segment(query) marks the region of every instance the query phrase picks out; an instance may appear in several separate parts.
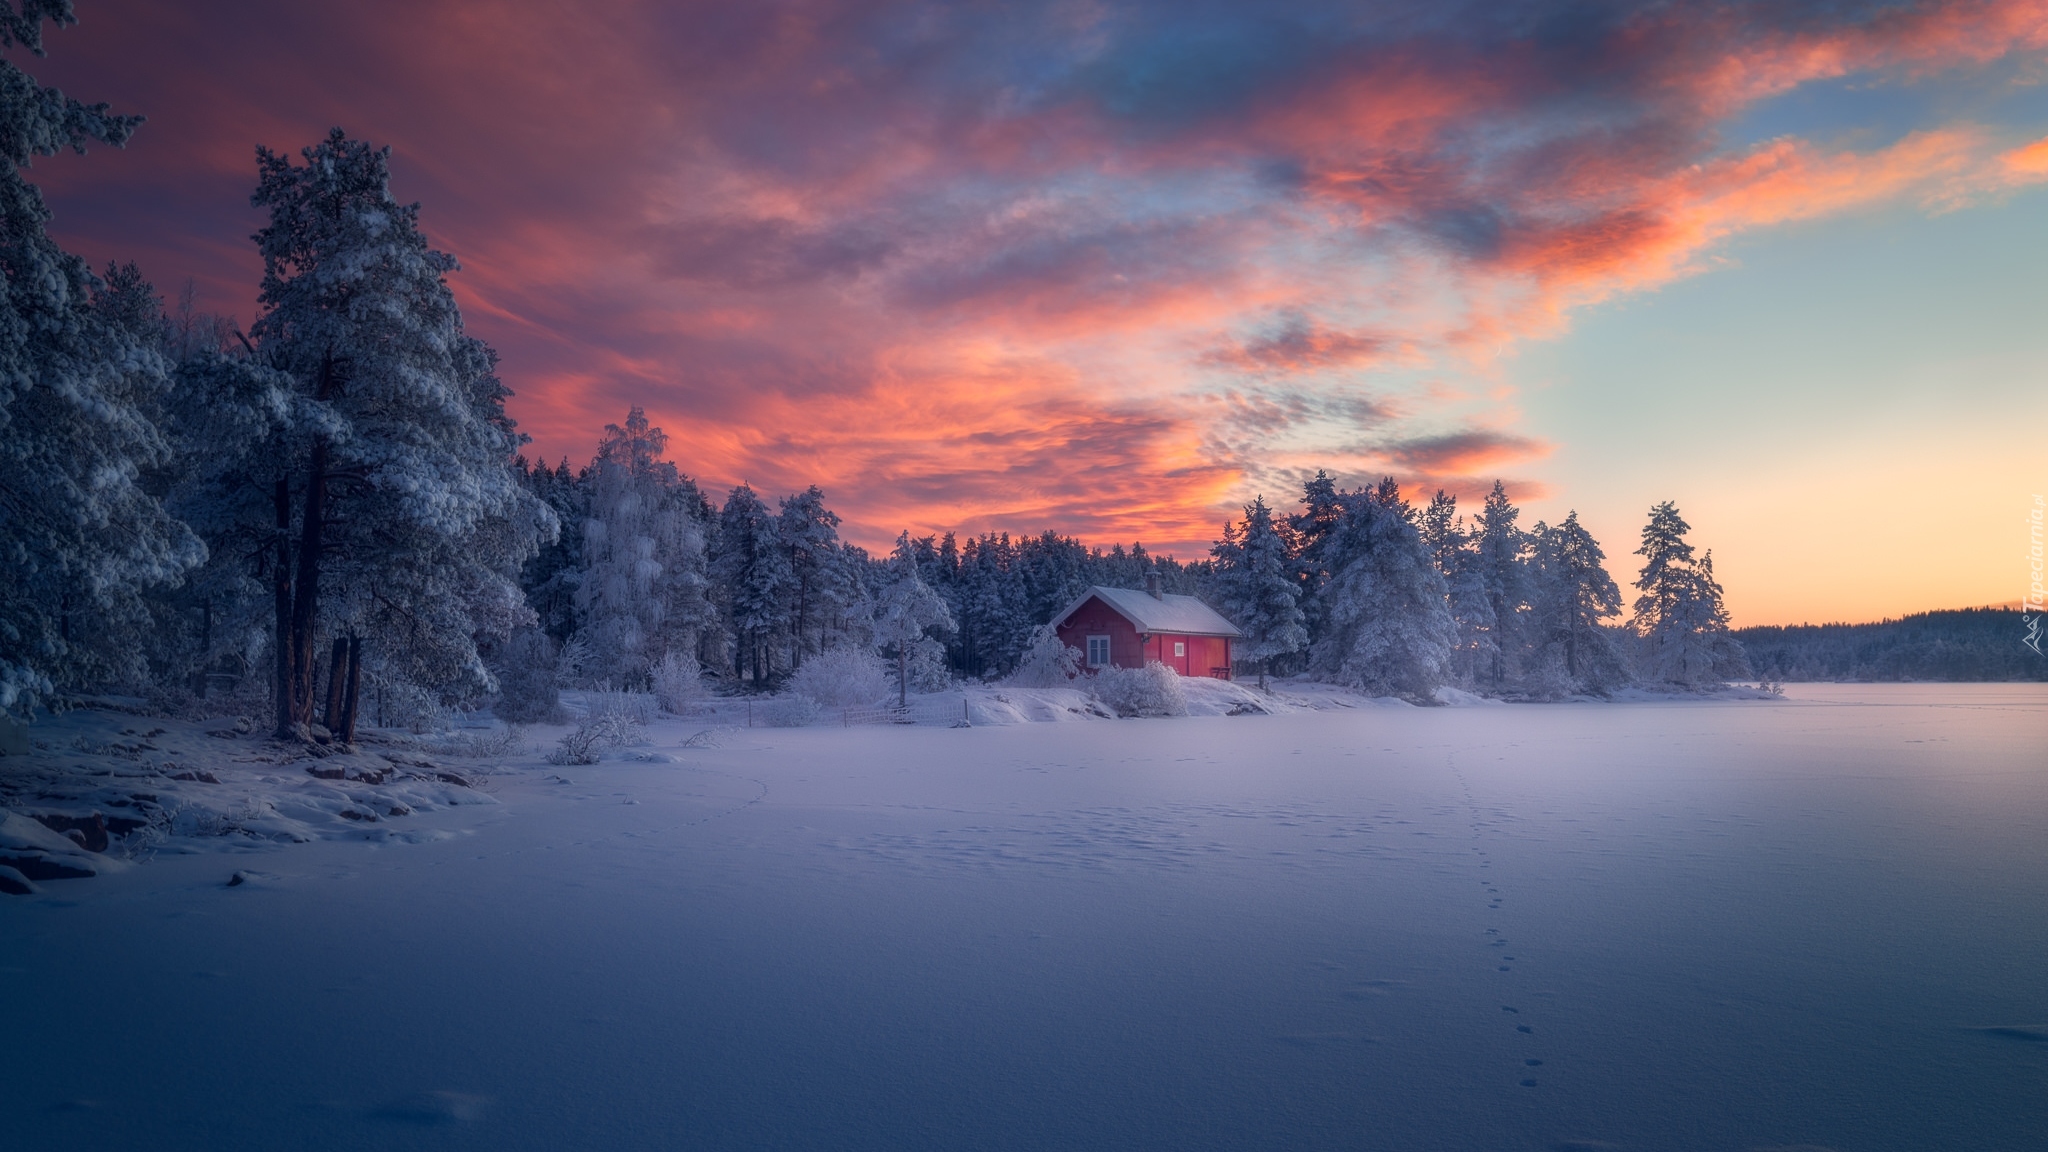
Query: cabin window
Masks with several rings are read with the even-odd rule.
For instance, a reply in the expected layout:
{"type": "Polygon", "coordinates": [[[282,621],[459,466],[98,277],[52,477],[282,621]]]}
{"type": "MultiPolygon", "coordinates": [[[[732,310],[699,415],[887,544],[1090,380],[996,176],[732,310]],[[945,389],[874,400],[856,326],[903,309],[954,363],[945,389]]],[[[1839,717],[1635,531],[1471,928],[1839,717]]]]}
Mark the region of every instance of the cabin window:
{"type": "Polygon", "coordinates": [[[1092,635],[1087,637],[1087,663],[1093,667],[1106,667],[1111,663],[1110,648],[1111,637],[1107,635],[1092,635]]]}
{"type": "Polygon", "coordinates": [[[1186,643],[1178,641],[1174,643],[1174,657],[1183,658],[1186,656],[1186,643]]]}

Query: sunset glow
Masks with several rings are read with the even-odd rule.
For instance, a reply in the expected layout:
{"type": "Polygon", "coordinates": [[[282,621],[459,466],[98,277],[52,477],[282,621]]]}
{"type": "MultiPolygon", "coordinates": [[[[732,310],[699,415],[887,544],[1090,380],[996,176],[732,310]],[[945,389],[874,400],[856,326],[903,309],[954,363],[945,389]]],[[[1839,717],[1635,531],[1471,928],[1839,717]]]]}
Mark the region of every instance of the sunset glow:
{"type": "MultiPolygon", "coordinates": [[[[1319,466],[1356,485],[1391,473],[1413,493],[1479,494],[1500,476],[1536,519],[1580,509],[1622,571],[1644,508],[1677,497],[1720,562],[1739,624],[1874,616],[2014,598],[1998,510],[2020,507],[2043,475],[2037,448],[1978,414],[2043,381],[2038,341],[1982,350],[1962,388],[1929,380],[1924,394],[1975,398],[1913,419],[1909,386],[1859,423],[1857,388],[1811,374],[1733,381],[1718,361],[1675,365],[1706,396],[1726,387],[1825,402],[1853,415],[1812,432],[1805,465],[1770,472],[1767,428],[1733,422],[1719,458],[1681,429],[1652,469],[1612,416],[1634,401],[1595,387],[1588,327],[1686,284],[1743,276],[1788,229],[1854,224],[1842,246],[1878,244],[1895,229],[1965,219],[2041,235],[2048,175],[2048,2],[1973,0],[1908,5],[1703,4],[1662,7],[1049,4],[981,7],[881,3],[609,4],[600,15],[522,4],[172,5],[127,0],[88,5],[33,69],[42,81],[150,118],[128,149],[38,165],[59,239],[96,262],[132,258],[168,297],[190,277],[202,307],[253,316],[254,146],[296,150],[334,125],[393,148],[398,196],[420,201],[426,230],[464,263],[453,280],[470,328],[500,350],[514,414],[540,456],[587,459],[600,428],[638,403],[670,434],[672,457],[709,489],[824,487],[853,541],[877,548],[901,531],[1057,531],[1198,557],[1236,506],[1260,492],[1286,503],[1319,466]],[[1985,508],[1900,541],[1875,503],[1764,516],[1768,496],[1894,489],[1904,450],[1921,458],[1941,502],[1985,508]],[[1813,518],[1895,555],[1879,570],[1797,534],[1813,518]]],[[[1634,384],[1654,407],[1663,365],[1634,384]]]]}

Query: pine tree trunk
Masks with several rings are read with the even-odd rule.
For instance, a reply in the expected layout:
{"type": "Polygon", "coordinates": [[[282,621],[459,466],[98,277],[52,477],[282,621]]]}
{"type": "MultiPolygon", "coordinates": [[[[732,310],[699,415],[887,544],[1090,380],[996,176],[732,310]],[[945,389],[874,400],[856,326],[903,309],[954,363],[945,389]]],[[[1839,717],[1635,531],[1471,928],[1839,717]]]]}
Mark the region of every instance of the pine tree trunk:
{"type": "Polygon", "coordinates": [[[303,511],[290,625],[292,659],[290,673],[291,726],[295,731],[311,726],[317,673],[314,650],[314,631],[317,621],[321,549],[325,515],[327,447],[324,441],[316,441],[312,449],[303,511]]]}
{"type": "Polygon", "coordinates": [[[212,664],[211,653],[212,612],[210,599],[202,601],[201,612],[200,662],[192,687],[195,694],[202,701],[207,698],[209,687],[209,675],[212,664]]]}
{"type": "Polygon", "coordinates": [[[274,489],[274,506],[277,542],[277,552],[273,562],[274,624],[274,664],[275,724],[277,736],[289,736],[292,727],[291,666],[291,624],[292,594],[290,540],[290,497],[288,480],[278,480],[274,489]]]}
{"type": "Polygon", "coordinates": [[[331,734],[339,733],[341,726],[349,640],[337,636],[332,643],[323,721],[321,721],[331,734]]]}
{"type": "Polygon", "coordinates": [[[359,637],[350,637],[348,641],[346,669],[346,682],[342,700],[342,711],[339,728],[335,729],[336,740],[347,745],[354,745],[359,707],[363,640],[359,637]]]}
{"type": "Polygon", "coordinates": [[[899,706],[907,708],[907,645],[899,642],[898,646],[899,650],[898,662],[899,672],[899,706]]]}

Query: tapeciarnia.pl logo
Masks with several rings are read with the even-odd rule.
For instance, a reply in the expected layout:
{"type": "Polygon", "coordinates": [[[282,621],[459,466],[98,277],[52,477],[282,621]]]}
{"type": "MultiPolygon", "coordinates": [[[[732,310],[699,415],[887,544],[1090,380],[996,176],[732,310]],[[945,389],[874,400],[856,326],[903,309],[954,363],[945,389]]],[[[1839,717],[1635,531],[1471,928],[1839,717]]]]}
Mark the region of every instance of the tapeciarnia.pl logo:
{"type": "Polygon", "coordinates": [[[2042,616],[2044,609],[2044,511],[2048,511],[2048,500],[2036,493],[2028,515],[2030,544],[2027,555],[2030,568],[2030,582],[2027,596],[2022,600],[2022,620],[2028,630],[2020,642],[2038,655],[2042,655],[2042,616]]]}

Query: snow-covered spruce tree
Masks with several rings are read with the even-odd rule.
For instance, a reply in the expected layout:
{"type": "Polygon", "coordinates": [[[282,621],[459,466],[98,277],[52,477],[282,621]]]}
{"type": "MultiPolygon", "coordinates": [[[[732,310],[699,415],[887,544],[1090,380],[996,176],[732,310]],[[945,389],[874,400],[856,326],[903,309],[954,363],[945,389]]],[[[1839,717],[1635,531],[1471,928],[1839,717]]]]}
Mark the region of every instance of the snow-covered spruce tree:
{"type": "Polygon", "coordinates": [[[1578,521],[1574,510],[1557,526],[1539,523],[1531,534],[1532,552],[1530,632],[1539,647],[1539,661],[1553,653],[1561,662],[1569,690],[1604,691],[1627,682],[1628,669],[1611,631],[1603,622],[1620,614],[1622,597],[1618,587],[1604,567],[1604,551],[1578,521]]]}
{"type": "Polygon", "coordinates": [[[622,425],[608,425],[585,479],[589,511],[582,527],[584,569],[574,595],[579,625],[577,635],[588,648],[584,675],[625,687],[644,687],[654,668],[671,652],[696,660],[700,634],[709,621],[703,533],[697,518],[702,504],[696,490],[663,456],[668,438],[635,405],[622,425]]]}
{"type": "Polygon", "coordinates": [[[1458,632],[1452,656],[1452,678],[1463,686],[1473,687],[1492,675],[1495,647],[1493,607],[1483,580],[1475,535],[1467,529],[1465,519],[1456,512],[1456,497],[1439,490],[1422,516],[1418,526],[1422,539],[1447,587],[1447,602],[1458,632]]]}
{"type": "Polygon", "coordinates": [[[505,636],[533,618],[512,578],[519,565],[559,530],[553,513],[522,484],[511,465],[518,445],[491,349],[466,334],[445,274],[458,268],[454,258],[430,248],[418,227],[418,205],[400,205],[389,192],[389,151],[351,140],[338,129],[302,153],[304,164],[260,147],[254,204],[271,215],[256,237],[265,268],[253,336],[264,363],[292,377],[300,418],[267,449],[289,467],[272,488],[277,728],[281,734],[305,735],[316,717],[320,638],[332,638],[325,721],[345,742],[353,735],[367,646],[378,677],[448,697],[488,691],[494,685],[475,648],[477,634],[505,636]]]}
{"type": "Polygon", "coordinates": [[[841,518],[825,506],[823,492],[813,484],[804,492],[785,497],[781,504],[777,533],[787,551],[789,577],[789,667],[799,668],[805,656],[823,649],[827,626],[840,618],[852,597],[840,551],[837,530],[841,518]]]}
{"type": "Polygon", "coordinates": [[[907,694],[915,674],[943,676],[944,646],[929,636],[930,629],[951,630],[955,623],[945,603],[922,578],[911,539],[906,532],[900,535],[896,551],[889,564],[890,578],[877,595],[874,634],[876,646],[892,657],[897,671],[899,705],[907,705],[907,694]]]}
{"type": "Polygon", "coordinates": [[[999,674],[1014,668],[1039,621],[1029,615],[1028,598],[1019,569],[1019,551],[1007,534],[989,533],[978,539],[970,539],[961,559],[955,599],[962,670],[975,675],[999,674]]]}
{"type": "Polygon", "coordinates": [[[1636,554],[1646,559],[1634,586],[1641,592],[1634,605],[1633,627],[1640,639],[1640,650],[1646,678],[1689,687],[1750,674],[1740,644],[1730,631],[1720,585],[1714,579],[1710,555],[1695,562],[1693,548],[1683,537],[1690,530],[1673,503],[1667,500],[1653,507],[1636,554]]]}
{"type": "Polygon", "coordinates": [[[1445,681],[1456,630],[1447,608],[1444,583],[1423,545],[1411,509],[1390,477],[1374,490],[1338,494],[1343,514],[1326,538],[1324,556],[1331,574],[1321,593],[1325,630],[1310,648],[1311,667],[1320,674],[1377,695],[1399,695],[1427,701],[1445,681]]]}
{"type": "Polygon", "coordinates": [[[518,629],[500,648],[495,663],[500,692],[492,708],[499,719],[516,723],[561,723],[566,715],[561,705],[556,670],[557,649],[553,639],[537,626],[518,629]]]}
{"type": "Polygon", "coordinates": [[[1304,623],[1312,646],[1323,637],[1327,623],[1325,617],[1326,602],[1320,594],[1333,575],[1329,554],[1333,545],[1333,538],[1346,513],[1346,498],[1326,471],[1319,470],[1304,486],[1301,511],[1288,518],[1295,542],[1296,578],[1301,587],[1300,603],[1304,612],[1304,623]]]}
{"type": "Polygon", "coordinates": [[[1528,539],[1516,523],[1519,513],[1507,496],[1503,483],[1497,479],[1484,504],[1475,535],[1477,574],[1480,594],[1486,602],[1486,615],[1490,618],[1478,640],[1479,657],[1486,666],[1486,678],[1496,687],[1504,685],[1512,674],[1522,641],[1519,625],[1528,601],[1527,572],[1528,539]]]}
{"type": "MultiPolygon", "coordinates": [[[[37,82],[9,59],[0,58],[0,273],[0,597],[0,711],[27,717],[54,687],[140,675],[146,589],[175,582],[206,555],[198,540],[144,488],[142,472],[167,463],[171,446],[148,415],[165,384],[165,364],[156,346],[91,306],[97,282],[81,260],[61,250],[44,231],[50,214],[37,189],[22,176],[34,157],[85,149],[89,141],[122,146],[142,119],[109,113],[105,104],[85,105],[37,82]]],[[[44,21],[60,27],[75,22],[69,0],[23,0],[15,6],[0,5],[0,48],[25,47],[40,57],[44,21]]]]}
{"type": "Polygon", "coordinates": [[[735,641],[734,673],[761,687],[776,673],[777,642],[789,623],[787,592],[793,581],[789,566],[789,556],[780,538],[780,521],[746,484],[733,489],[720,515],[711,571],[727,611],[729,626],[735,641]]]}
{"type": "Polygon", "coordinates": [[[1265,690],[1272,658],[1302,650],[1308,643],[1290,542],[1261,496],[1244,509],[1244,518],[1238,525],[1226,525],[1225,537],[1212,550],[1216,560],[1215,584],[1222,612],[1242,629],[1245,635],[1237,647],[1238,658],[1257,663],[1260,689],[1265,690]]]}
{"type": "Polygon", "coordinates": [[[537,614],[540,628],[558,645],[569,642],[577,627],[575,600],[584,569],[583,532],[579,530],[589,516],[589,490],[584,478],[572,471],[565,458],[552,468],[543,461],[528,465],[522,456],[514,461],[530,491],[553,511],[563,528],[554,542],[546,545],[521,567],[520,583],[529,604],[537,614]]]}

